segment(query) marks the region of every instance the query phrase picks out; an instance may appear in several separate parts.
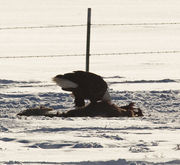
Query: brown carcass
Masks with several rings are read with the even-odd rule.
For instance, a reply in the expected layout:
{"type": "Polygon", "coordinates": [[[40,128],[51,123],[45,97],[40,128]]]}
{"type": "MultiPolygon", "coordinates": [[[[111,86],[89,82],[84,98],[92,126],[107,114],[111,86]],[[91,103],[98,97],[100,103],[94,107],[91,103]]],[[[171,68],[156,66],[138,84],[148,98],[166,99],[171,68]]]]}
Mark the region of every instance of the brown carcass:
{"type": "Polygon", "coordinates": [[[37,108],[31,108],[23,111],[18,114],[20,116],[39,116],[58,117],[134,117],[143,116],[142,110],[139,108],[134,108],[134,103],[131,103],[126,106],[124,106],[118,107],[117,105],[106,102],[100,101],[101,102],[91,103],[89,104],[84,107],[80,108],[76,108],[72,110],[67,111],[62,113],[58,111],[57,113],[50,113],[53,112],[53,109],[43,107],[37,108]]]}

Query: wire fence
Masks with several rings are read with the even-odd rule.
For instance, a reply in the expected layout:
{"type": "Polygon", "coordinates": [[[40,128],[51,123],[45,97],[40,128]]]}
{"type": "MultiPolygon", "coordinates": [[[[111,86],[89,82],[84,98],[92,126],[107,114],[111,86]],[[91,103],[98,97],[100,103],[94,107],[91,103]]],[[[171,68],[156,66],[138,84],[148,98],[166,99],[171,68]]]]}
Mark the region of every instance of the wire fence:
{"type": "MultiPolygon", "coordinates": [[[[0,31],[3,30],[8,30],[25,29],[41,29],[60,28],[65,28],[80,27],[84,27],[88,25],[86,24],[75,24],[73,25],[50,25],[32,26],[24,26],[6,27],[0,27],[0,31]]],[[[126,52],[108,53],[92,53],[91,55],[97,56],[116,55],[134,55],[153,54],[179,54],[180,52],[180,50],[171,50],[167,51],[149,51],[131,52],[126,52]]],[[[131,23],[113,24],[91,24],[92,27],[105,26],[136,26],[134,27],[141,26],[157,26],[164,25],[162,26],[169,25],[180,25],[180,22],[155,22],[153,23],[131,23]]],[[[20,58],[41,58],[52,57],[56,57],[75,56],[85,56],[85,54],[59,54],[55,55],[41,55],[24,56],[26,55],[20,56],[1,56],[0,59],[20,58]]]]}
{"type": "MultiPolygon", "coordinates": [[[[89,55],[93,56],[91,55],[96,56],[110,56],[115,55],[113,56],[124,55],[136,55],[151,54],[173,54],[180,53],[180,51],[151,51],[147,52],[149,51],[145,52],[144,51],[142,52],[127,52],[111,53],[93,53],[89,55]]],[[[0,57],[0,59],[8,59],[15,58],[13,59],[22,58],[42,58],[57,57],[65,57],[70,56],[68,57],[75,56],[84,56],[87,54],[59,54],[55,55],[51,55],[35,56],[37,55],[31,56],[8,56],[0,57]]]]}
{"type": "Polygon", "coordinates": [[[73,27],[77,27],[88,26],[85,24],[80,24],[76,25],[48,25],[34,26],[21,26],[17,27],[19,26],[13,27],[1,27],[0,30],[9,30],[24,29],[41,29],[56,28],[64,28],[73,27]]]}
{"type": "MultiPolygon", "coordinates": [[[[8,30],[25,29],[40,29],[57,28],[66,28],[70,27],[68,28],[75,27],[83,27],[88,25],[86,24],[76,24],[72,25],[48,25],[32,26],[23,26],[7,27],[0,27],[0,30],[8,30]]],[[[92,28],[94,25],[94,27],[101,26],[151,26],[168,25],[180,25],[180,22],[156,22],[152,23],[130,23],[114,24],[91,24],[92,28]]]]}

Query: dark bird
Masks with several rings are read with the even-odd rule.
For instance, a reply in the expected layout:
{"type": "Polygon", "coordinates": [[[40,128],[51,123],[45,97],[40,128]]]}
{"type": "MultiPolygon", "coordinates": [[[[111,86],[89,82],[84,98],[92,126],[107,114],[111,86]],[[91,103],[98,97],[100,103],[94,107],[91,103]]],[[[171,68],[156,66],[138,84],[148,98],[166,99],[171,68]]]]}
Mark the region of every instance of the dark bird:
{"type": "Polygon", "coordinates": [[[108,92],[108,88],[107,84],[103,79],[102,77],[96,74],[89,72],[79,71],[75,71],[71,73],[67,73],[63,75],[58,75],[53,78],[53,81],[63,89],[63,90],[72,92],[75,98],[75,106],[80,107],[84,106],[85,104],[85,99],[88,99],[92,102],[90,103],[95,103],[98,101],[103,101],[110,102],[110,96],[108,92]]]}

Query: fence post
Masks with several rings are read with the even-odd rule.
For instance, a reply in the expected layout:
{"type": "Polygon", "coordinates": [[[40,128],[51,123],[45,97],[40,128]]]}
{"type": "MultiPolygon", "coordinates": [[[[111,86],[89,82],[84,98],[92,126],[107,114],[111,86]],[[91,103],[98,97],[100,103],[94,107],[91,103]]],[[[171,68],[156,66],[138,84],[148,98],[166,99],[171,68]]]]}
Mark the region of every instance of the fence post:
{"type": "Polygon", "coordinates": [[[91,8],[88,8],[87,19],[87,33],[86,48],[86,72],[89,72],[89,63],[90,49],[90,39],[91,25],[91,8]]]}

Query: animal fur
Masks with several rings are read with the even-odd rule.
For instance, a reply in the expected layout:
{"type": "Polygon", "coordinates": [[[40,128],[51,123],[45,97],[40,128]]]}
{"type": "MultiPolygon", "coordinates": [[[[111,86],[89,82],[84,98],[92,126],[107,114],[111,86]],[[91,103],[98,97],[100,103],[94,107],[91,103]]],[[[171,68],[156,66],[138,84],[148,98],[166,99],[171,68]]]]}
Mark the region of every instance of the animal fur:
{"type": "Polygon", "coordinates": [[[77,109],[71,110],[65,113],[58,114],[59,117],[88,117],[86,116],[93,117],[134,117],[143,116],[142,111],[142,110],[138,108],[139,109],[134,108],[131,103],[129,105],[121,107],[118,107],[117,105],[101,101],[103,102],[98,102],[94,104],[90,103],[90,104],[83,108],[79,108],[77,109]]]}
{"type": "Polygon", "coordinates": [[[132,103],[126,106],[120,107],[114,104],[109,104],[111,103],[101,101],[94,104],[90,103],[90,104],[82,108],[75,108],[77,109],[70,110],[64,113],[55,113],[57,114],[51,113],[53,109],[43,107],[31,109],[28,109],[19,113],[18,115],[21,116],[39,116],[58,117],[134,117],[143,116],[142,110],[138,108],[134,108],[134,104],[132,103]]]}

